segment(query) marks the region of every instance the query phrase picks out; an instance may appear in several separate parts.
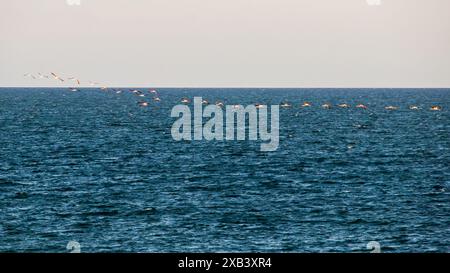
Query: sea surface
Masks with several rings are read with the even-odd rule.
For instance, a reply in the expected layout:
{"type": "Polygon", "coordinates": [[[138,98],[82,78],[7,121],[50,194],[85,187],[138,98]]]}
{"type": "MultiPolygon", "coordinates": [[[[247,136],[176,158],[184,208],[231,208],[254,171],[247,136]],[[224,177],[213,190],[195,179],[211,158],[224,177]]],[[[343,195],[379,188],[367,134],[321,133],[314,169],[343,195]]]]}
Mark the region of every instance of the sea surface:
{"type": "Polygon", "coordinates": [[[370,252],[366,246],[371,241],[379,242],[382,252],[450,252],[450,89],[158,89],[161,102],[154,102],[147,90],[142,88],[147,97],[138,97],[124,88],[120,95],[115,90],[83,89],[74,93],[65,88],[43,89],[21,89],[1,88],[0,93],[0,252],[70,252],[66,247],[69,241],[79,242],[82,252],[370,252]],[[260,141],[174,141],[171,136],[171,126],[176,119],[169,116],[172,107],[180,103],[181,98],[201,96],[211,102],[220,100],[227,104],[278,104],[285,101],[292,103],[292,108],[280,109],[280,146],[275,152],[260,152],[260,141]],[[349,103],[352,107],[347,109],[335,107],[327,110],[319,106],[325,103],[349,103]],[[149,107],[138,107],[137,102],[148,99],[149,107]],[[359,102],[368,105],[368,110],[354,108],[359,102]],[[432,105],[442,106],[442,111],[429,111],[432,105]],[[388,105],[399,106],[397,111],[385,110],[388,105]],[[312,102],[312,107],[300,107],[304,101],[312,102]],[[409,105],[419,105],[421,110],[410,110],[409,105]]]}

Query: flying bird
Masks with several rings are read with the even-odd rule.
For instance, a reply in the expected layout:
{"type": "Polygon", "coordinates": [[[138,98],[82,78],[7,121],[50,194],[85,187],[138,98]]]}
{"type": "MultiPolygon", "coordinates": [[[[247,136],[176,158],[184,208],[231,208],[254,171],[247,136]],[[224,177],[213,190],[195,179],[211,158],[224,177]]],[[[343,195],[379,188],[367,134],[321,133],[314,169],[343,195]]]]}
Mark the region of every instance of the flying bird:
{"type": "Polygon", "coordinates": [[[74,77],[71,77],[67,79],[75,82],[79,85],[81,84],[80,80],[74,77]]]}
{"type": "Polygon", "coordinates": [[[36,79],[36,77],[30,73],[26,73],[22,76],[26,77],[30,77],[34,79],[36,79]]]}
{"type": "Polygon", "coordinates": [[[52,71],[51,74],[54,78],[56,80],[60,80],[58,81],[64,82],[64,79],[61,78],[54,73],[52,71]]]}

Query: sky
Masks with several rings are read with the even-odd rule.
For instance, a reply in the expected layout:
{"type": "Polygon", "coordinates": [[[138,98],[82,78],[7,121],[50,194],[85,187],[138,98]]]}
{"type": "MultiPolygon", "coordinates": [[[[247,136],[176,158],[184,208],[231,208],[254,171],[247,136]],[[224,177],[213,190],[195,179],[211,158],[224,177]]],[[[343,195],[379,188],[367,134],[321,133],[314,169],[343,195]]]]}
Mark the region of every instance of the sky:
{"type": "Polygon", "coordinates": [[[72,83],[24,77],[25,73],[56,73],[64,77],[77,76],[85,87],[91,80],[106,86],[163,87],[412,87],[450,87],[450,0],[383,0],[377,5],[378,0],[81,0],[81,5],[68,5],[79,0],[0,0],[0,86],[66,86],[72,83]]]}

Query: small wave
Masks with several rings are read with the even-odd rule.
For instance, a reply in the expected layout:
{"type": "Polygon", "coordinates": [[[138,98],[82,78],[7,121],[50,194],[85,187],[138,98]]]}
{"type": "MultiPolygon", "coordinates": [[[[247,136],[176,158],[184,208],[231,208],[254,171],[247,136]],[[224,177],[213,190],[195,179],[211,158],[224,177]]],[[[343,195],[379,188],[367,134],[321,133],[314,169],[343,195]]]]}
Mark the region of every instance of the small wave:
{"type": "Polygon", "coordinates": [[[109,211],[92,211],[81,214],[84,216],[114,216],[119,215],[119,211],[117,210],[113,210],[109,211]]]}
{"type": "Polygon", "coordinates": [[[29,194],[25,192],[17,192],[14,197],[16,199],[25,199],[29,197],[29,194]]]}
{"type": "Polygon", "coordinates": [[[349,224],[359,224],[368,223],[366,220],[359,218],[352,220],[347,223],[349,224]]]}

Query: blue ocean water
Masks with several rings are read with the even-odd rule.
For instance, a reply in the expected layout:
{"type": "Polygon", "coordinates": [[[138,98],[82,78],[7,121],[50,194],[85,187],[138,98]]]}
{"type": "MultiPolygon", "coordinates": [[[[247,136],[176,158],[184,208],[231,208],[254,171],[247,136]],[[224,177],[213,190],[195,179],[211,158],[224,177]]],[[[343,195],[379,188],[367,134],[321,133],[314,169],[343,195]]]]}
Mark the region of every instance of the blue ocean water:
{"type": "Polygon", "coordinates": [[[161,102],[152,102],[145,108],[137,106],[136,102],[147,98],[138,98],[127,90],[122,93],[89,89],[71,92],[66,89],[4,89],[0,90],[0,252],[68,252],[65,245],[72,240],[80,243],[82,252],[366,252],[368,241],[379,241],[382,252],[450,252],[450,89],[159,89],[161,102]],[[212,102],[220,100],[228,104],[277,104],[286,100],[293,104],[292,108],[280,109],[280,146],[276,152],[261,152],[259,141],[173,141],[170,130],[175,119],[170,117],[171,108],[180,102],[181,97],[201,96],[212,102]],[[347,103],[353,106],[348,109],[335,107],[326,111],[319,106],[324,103],[347,103]],[[442,111],[429,111],[431,105],[442,105],[442,111]],[[359,102],[368,105],[368,110],[354,108],[359,102]],[[397,111],[384,110],[387,105],[400,106],[397,111]],[[314,105],[308,108],[299,107],[306,100],[314,105]],[[408,110],[411,104],[421,106],[420,110],[408,110]]]}

